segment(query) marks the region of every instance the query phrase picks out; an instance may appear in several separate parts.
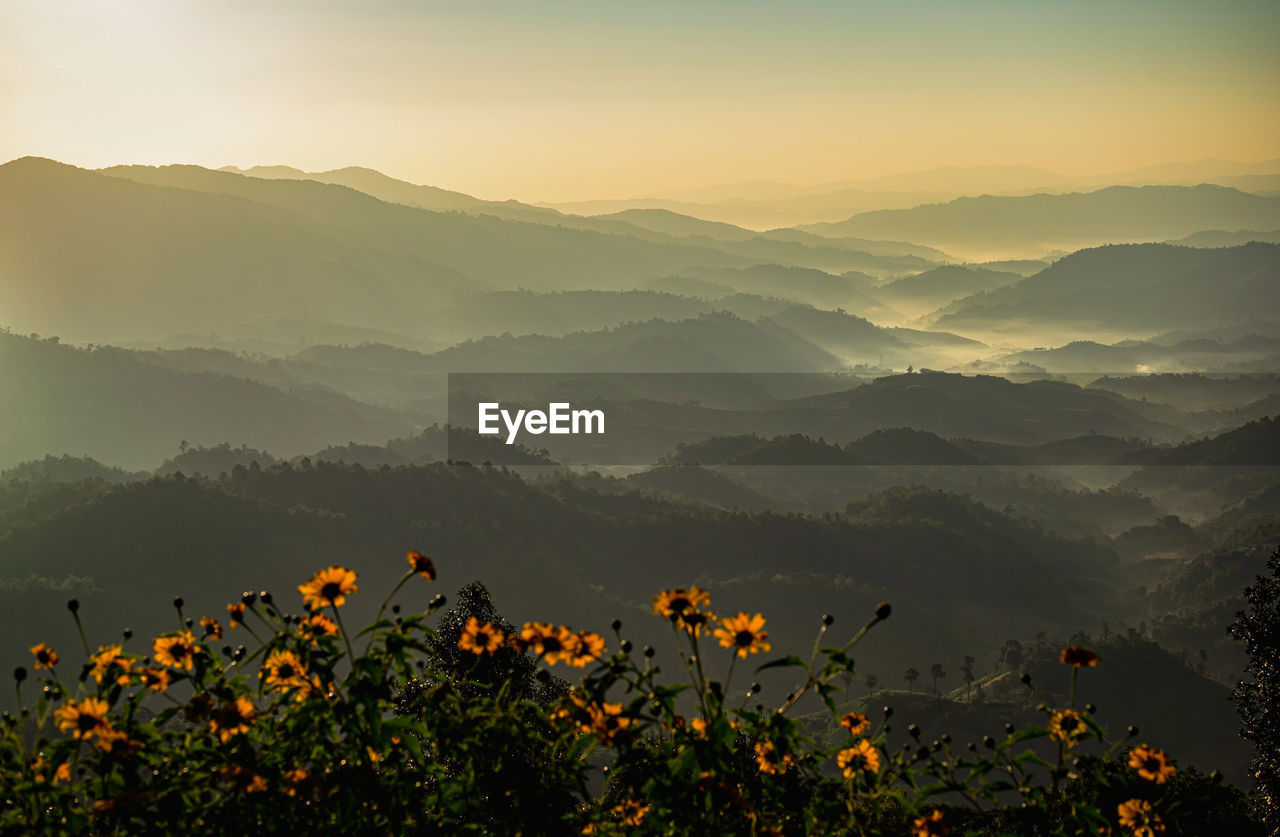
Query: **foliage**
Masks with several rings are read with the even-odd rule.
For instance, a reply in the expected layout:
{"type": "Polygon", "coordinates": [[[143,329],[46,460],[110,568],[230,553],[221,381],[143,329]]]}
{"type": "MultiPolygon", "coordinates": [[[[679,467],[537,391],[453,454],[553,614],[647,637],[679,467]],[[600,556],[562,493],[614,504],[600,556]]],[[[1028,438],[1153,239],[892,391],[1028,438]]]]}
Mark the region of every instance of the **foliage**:
{"type": "MultiPolygon", "coordinates": [[[[343,622],[344,605],[361,591],[355,572],[334,565],[298,586],[308,609],[294,614],[268,594],[246,593],[227,607],[226,620],[187,617],[178,598],[174,629],[137,649],[131,634],[92,653],[81,629],[85,659],[79,665],[43,644],[31,648],[34,672],[15,670],[20,715],[6,717],[0,736],[0,834],[460,834],[944,834],[948,833],[1133,834],[1189,834],[1213,817],[1251,834],[1238,792],[1176,766],[1163,750],[1114,742],[1103,759],[1076,757],[1082,742],[1106,739],[1088,707],[1076,708],[1076,678],[1100,660],[1088,649],[1071,647],[1060,654],[1071,675],[1065,704],[1042,703],[1043,721],[962,750],[944,736],[928,744],[909,726],[915,744],[889,750],[890,710],[878,721],[840,708],[840,695],[855,673],[851,650],[893,611],[885,602],[845,641],[830,640],[834,618],[824,615],[810,654],[773,656],[764,615],[744,612],[721,618],[710,610],[710,595],[696,587],[662,591],[653,600],[654,615],[668,622],[684,672],[673,678],[654,664],[653,648],[637,651],[613,622],[614,639],[548,622],[515,626],[502,619],[479,582],[464,587],[452,611],[438,594],[422,612],[405,615],[393,602],[403,586],[437,579],[431,559],[410,551],[406,571],[367,628],[352,634],[343,622]],[[800,684],[778,705],[765,705],[759,683],[742,681],[771,670],[794,674],[800,684]],[[790,710],[802,705],[823,706],[843,731],[832,746],[790,710]],[[583,675],[574,686],[551,675],[555,666],[583,675]],[[1057,757],[1036,754],[1047,743],[1057,757]]],[[[80,628],[78,602],[67,606],[80,628]]]]}
{"type": "Polygon", "coordinates": [[[1240,613],[1230,630],[1236,639],[1244,642],[1250,661],[1246,671],[1252,678],[1239,683],[1233,695],[1243,723],[1242,735],[1254,743],[1255,755],[1253,766],[1257,789],[1257,803],[1263,819],[1273,828],[1280,828],[1280,719],[1276,716],[1280,703],[1280,549],[1268,561],[1269,577],[1260,577],[1244,591],[1249,611],[1240,613]]]}

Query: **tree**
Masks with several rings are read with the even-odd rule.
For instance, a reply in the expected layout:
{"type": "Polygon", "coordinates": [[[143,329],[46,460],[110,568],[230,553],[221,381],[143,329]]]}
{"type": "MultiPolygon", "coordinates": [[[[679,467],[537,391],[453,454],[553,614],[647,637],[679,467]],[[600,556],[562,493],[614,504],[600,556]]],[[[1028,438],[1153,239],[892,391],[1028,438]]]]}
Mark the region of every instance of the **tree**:
{"type": "Polygon", "coordinates": [[[903,678],[909,685],[909,690],[914,694],[914,683],[920,677],[920,672],[913,667],[908,667],[904,673],[903,678]]]}
{"type": "Polygon", "coordinates": [[[962,673],[963,681],[966,687],[966,700],[969,697],[971,684],[975,681],[975,677],[973,669],[975,658],[971,656],[967,655],[963,657],[964,663],[961,669],[962,673]]]}
{"type": "Polygon", "coordinates": [[[1252,764],[1256,784],[1258,813],[1267,825],[1280,831],[1280,714],[1275,710],[1280,704],[1280,549],[1268,561],[1269,577],[1260,576],[1244,592],[1248,610],[1239,613],[1229,629],[1235,639],[1244,642],[1249,661],[1245,674],[1253,679],[1240,681],[1232,693],[1242,721],[1241,735],[1254,743],[1255,752],[1252,764]]]}
{"type": "Polygon", "coordinates": [[[878,684],[878,677],[874,674],[868,673],[864,679],[864,684],[866,687],[869,695],[873,692],[878,684]]]}
{"type": "Polygon", "coordinates": [[[933,663],[930,670],[930,675],[932,679],[932,688],[934,693],[938,694],[937,682],[938,680],[947,676],[945,671],[940,663],[933,663]]]}
{"type": "Polygon", "coordinates": [[[1006,641],[1006,645],[1002,652],[1001,661],[1011,669],[1016,669],[1020,667],[1024,659],[1023,646],[1017,639],[1010,639],[1006,641]]]}

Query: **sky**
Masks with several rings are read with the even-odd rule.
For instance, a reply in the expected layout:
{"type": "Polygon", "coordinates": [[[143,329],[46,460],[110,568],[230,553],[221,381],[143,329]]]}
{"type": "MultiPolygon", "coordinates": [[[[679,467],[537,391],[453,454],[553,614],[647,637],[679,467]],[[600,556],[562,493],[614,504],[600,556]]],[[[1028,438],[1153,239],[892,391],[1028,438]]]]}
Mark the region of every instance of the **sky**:
{"type": "Polygon", "coordinates": [[[0,20],[0,161],[33,154],[93,168],[122,163],[225,165],[286,164],[313,171],[361,164],[403,179],[497,199],[560,201],[639,196],[722,183],[773,181],[809,185],[945,166],[1025,164],[1073,176],[1212,157],[1250,162],[1280,155],[1280,2],[1096,2],[898,0],[894,2],[529,0],[366,0],[362,2],[218,0],[3,0],[0,20]]]}

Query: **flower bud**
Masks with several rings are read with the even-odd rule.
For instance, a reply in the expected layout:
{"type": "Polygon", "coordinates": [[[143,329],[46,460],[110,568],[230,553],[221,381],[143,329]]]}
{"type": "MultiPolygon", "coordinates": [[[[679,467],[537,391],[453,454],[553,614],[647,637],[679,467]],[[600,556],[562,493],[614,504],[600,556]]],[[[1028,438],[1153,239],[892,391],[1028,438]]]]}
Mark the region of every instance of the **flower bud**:
{"type": "Polygon", "coordinates": [[[181,597],[175,597],[173,600],[173,606],[178,609],[181,609],[184,605],[184,599],[181,597]]]}
{"type": "Polygon", "coordinates": [[[822,620],[823,625],[829,627],[834,623],[834,616],[828,613],[823,615],[822,620]]]}
{"type": "Polygon", "coordinates": [[[879,605],[875,613],[876,618],[881,621],[886,620],[890,617],[892,610],[891,604],[886,601],[879,605]]]}
{"type": "Polygon", "coordinates": [[[73,598],[68,601],[66,606],[69,611],[74,614],[79,610],[79,603],[77,599],[73,598]]]}
{"type": "Polygon", "coordinates": [[[614,619],[611,623],[611,627],[614,632],[619,632],[622,626],[622,623],[620,619],[614,619]]]}
{"type": "Polygon", "coordinates": [[[14,679],[19,683],[23,682],[27,677],[27,671],[25,667],[18,666],[14,671],[14,679]]]}

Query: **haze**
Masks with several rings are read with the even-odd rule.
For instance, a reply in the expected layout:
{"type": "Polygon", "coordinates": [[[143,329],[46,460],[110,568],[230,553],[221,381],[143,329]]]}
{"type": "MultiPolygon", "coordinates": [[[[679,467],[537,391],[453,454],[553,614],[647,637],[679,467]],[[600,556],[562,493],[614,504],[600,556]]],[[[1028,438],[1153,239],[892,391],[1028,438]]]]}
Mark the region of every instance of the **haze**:
{"type": "Polygon", "coordinates": [[[1058,6],[989,2],[952,7],[928,3],[536,3],[302,3],[46,3],[18,0],[0,10],[0,160],[38,154],[89,167],[180,162],[210,166],[285,163],[312,171],[362,164],[406,180],[457,189],[486,198],[551,202],[636,196],[744,180],[813,184],[945,166],[1022,164],[1076,177],[1208,156],[1247,161],[1274,157],[1280,145],[1280,59],[1273,47],[1280,6],[1262,2],[1058,6]]]}

